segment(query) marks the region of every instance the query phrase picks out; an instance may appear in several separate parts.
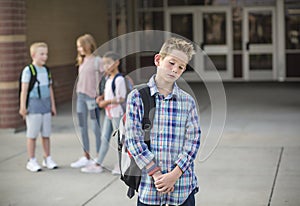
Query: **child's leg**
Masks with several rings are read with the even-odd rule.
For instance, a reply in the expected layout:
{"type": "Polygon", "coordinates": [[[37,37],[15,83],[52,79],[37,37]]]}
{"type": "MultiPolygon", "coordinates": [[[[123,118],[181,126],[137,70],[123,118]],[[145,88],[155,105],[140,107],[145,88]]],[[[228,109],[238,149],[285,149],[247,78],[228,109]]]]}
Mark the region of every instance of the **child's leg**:
{"type": "Polygon", "coordinates": [[[34,138],[27,138],[27,151],[29,159],[31,159],[35,158],[35,153],[36,143],[36,139],[34,138]]]}
{"type": "Polygon", "coordinates": [[[42,136],[42,144],[44,152],[44,155],[43,166],[48,168],[49,169],[53,169],[57,168],[57,165],[53,160],[50,153],[50,144],[51,126],[51,113],[45,113],[47,114],[43,114],[43,119],[42,132],[41,130],[42,136]]]}
{"type": "Polygon", "coordinates": [[[88,159],[90,159],[89,150],[90,150],[89,145],[88,127],[87,123],[87,119],[88,111],[86,103],[86,95],[79,93],[77,99],[77,109],[78,121],[81,134],[82,144],[83,144],[84,156],[88,159]]]}
{"type": "Polygon", "coordinates": [[[50,138],[48,137],[42,137],[42,144],[44,152],[44,156],[45,158],[49,156],[50,156],[50,138]]]}
{"type": "Polygon", "coordinates": [[[103,162],[104,158],[106,155],[109,148],[109,144],[112,131],[112,122],[106,115],[103,124],[103,129],[101,135],[101,143],[98,157],[97,162],[100,166],[103,162]]]}
{"type": "Polygon", "coordinates": [[[27,151],[29,159],[31,159],[35,158],[36,139],[40,131],[42,123],[42,115],[40,114],[28,114],[26,117],[26,125],[27,129],[26,133],[27,141],[27,151]]]}
{"type": "Polygon", "coordinates": [[[51,134],[51,113],[47,113],[42,115],[42,132],[41,130],[42,138],[42,144],[44,152],[44,156],[46,159],[49,155],[50,157],[50,138],[49,138],[51,134]]]}
{"type": "Polygon", "coordinates": [[[99,121],[100,118],[99,117],[100,113],[98,108],[94,109],[89,110],[91,120],[92,128],[93,131],[95,136],[96,142],[96,151],[98,155],[100,147],[101,141],[101,133],[99,121]]]}

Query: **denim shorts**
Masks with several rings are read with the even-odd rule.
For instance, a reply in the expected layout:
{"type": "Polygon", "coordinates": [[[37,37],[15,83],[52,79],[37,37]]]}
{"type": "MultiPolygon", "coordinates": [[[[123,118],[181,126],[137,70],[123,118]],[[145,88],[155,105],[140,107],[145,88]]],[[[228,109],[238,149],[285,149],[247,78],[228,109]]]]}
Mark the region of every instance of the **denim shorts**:
{"type": "Polygon", "coordinates": [[[26,115],[26,125],[27,129],[26,134],[27,138],[32,138],[34,139],[38,137],[39,133],[41,133],[42,137],[50,137],[51,133],[51,113],[47,113],[43,114],[39,113],[28,113],[30,114],[26,115]]]}

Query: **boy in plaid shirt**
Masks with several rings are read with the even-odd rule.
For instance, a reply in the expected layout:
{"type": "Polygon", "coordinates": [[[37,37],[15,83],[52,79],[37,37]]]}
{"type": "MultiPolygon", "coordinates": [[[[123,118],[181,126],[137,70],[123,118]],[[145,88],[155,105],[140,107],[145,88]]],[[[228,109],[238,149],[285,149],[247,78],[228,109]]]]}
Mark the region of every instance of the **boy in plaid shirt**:
{"type": "Polygon", "coordinates": [[[186,206],[195,205],[195,200],[194,195],[198,190],[197,180],[194,169],[194,163],[200,144],[200,132],[199,120],[195,101],[192,96],[182,90],[177,86],[176,81],[182,74],[185,71],[187,63],[191,60],[194,50],[193,45],[185,40],[178,38],[169,38],[163,45],[159,53],[155,55],[154,60],[157,70],[156,74],[152,76],[148,83],[151,95],[155,97],[156,109],[150,136],[151,148],[148,148],[144,141],[142,126],[142,120],[144,111],[141,96],[137,90],[133,90],[128,97],[125,130],[126,128],[126,143],[130,152],[134,158],[138,166],[143,169],[138,197],[138,206],[151,205],[182,205],[186,206]]]}

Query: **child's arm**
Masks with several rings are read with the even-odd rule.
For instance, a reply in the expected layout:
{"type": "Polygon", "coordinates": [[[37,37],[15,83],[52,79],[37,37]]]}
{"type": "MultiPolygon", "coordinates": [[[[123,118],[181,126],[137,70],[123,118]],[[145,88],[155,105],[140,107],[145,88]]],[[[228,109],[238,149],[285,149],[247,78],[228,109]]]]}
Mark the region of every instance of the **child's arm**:
{"type": "Polygon", "coordinates": [[[196,106],[193,100],[189,110],[188,115],[186,126],[184,146],[182,150],[181,154],[178,155],[179,159],[175,162],[176,166],[173,170],[169,172],[158,177],[157,179],[154,177],[156,189],[160,192],[165,193],[172,192],[173,187],[176,182],[184,172],[192,163],[196,157],[198,150],[200,146],[200,134],[201,134],[198,117],[196,106]]]}
{"type": "Polygon", "coordinates": [[[105,108],[107,106],[111,104],[120,104],[124,102],[125,100],[126,93],[126,89],[125,78],[124,81],[121,81],[121,77],[120,79],[116,79],[116,88],[115,93],[116,91],[116,97],[112,99],[100,101],[98,102],[98,106],[101,108],[105,108]]]}
{"type": "Polygon", "coordinates": [[[116,98],[112,98],[114,99],[106,100],[100,100],[98,101],[98,105],[100,108],[104,108],[109,105],[112,104],[119,104],[123,102],[124,100],[124,98],[122,102],[121,102],[116,98]]]}
{"type": "Polygon", "coordinates": [[[127,104],[126,115],[125,128],[126,132],[125,139],[126,144],[130,153],[134,158],[140,169],[144,168],[148,166],[148,170],[154,163],[154,155],[149,149],[147,145],[144,140],[142,125],[143,109],[142,104],[142,100],[140,94],[137,90],[133,90],[127,97],[127,104]]]}
{"type": "Polygon", "coordinates": [[[23,118],[24,120],[25,118],[27,113],[26,104],[27,99],[27,95],[29,84],[30,83],[22,83],[21,86],[20,102],[20,108],[19,113],[23,118]]]}
{"type": "Polygon", "coordinates": [[[54,93],[53,88],[51,83],[50,86],[50,92],[51,106],[51,111],[53,116],[55,116],[57,114],[55,102],[54,93]]]}
{"type": "Polygon", "coordinates": [[[200,146],[200,139],[201,133],[199,121],[199,116],[198,116],[195,102],[196,101],[192,100],[188,111],[188,115],[185,128],[184,144],[183,146],[182,151],[178,156],[178,160],[174,163],[182,170],[183,174],[190,166],[194,161],[195,159],[200,146]]]}
{"type": "Polygon", "coordinates": [[[154,174],[153,177],[155,185],[158,191],[164,194],[165,193],[173,192],[174,190],[174,186],[176,182],[180,177],[183,173],[179,166],[176,166],[171,172],[164,174],[163,175],[160,171],[154,174]]]}

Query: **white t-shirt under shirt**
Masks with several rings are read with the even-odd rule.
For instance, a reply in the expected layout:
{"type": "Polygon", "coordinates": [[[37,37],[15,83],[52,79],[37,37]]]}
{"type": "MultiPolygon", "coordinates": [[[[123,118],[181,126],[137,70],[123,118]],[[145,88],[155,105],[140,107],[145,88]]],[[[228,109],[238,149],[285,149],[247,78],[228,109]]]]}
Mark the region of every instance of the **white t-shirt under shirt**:
{"type": "MultiPolygon", "coordinates": [[[[126,87],[125,80],[123,76],[118,76],[115,80],[115,96],[112,90],[112,84],[113,78],[108,78],[105,85],[104,98],[106,100],[108,100],[116,98],[125,98],[126,96],[126,87]]],[[[113,118],[118,118],[123,115],[124,112],[121,105],[119,104],[109,104],[105,109],[107,117],[110,119],[113,118]]]]}

